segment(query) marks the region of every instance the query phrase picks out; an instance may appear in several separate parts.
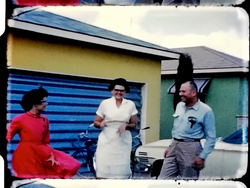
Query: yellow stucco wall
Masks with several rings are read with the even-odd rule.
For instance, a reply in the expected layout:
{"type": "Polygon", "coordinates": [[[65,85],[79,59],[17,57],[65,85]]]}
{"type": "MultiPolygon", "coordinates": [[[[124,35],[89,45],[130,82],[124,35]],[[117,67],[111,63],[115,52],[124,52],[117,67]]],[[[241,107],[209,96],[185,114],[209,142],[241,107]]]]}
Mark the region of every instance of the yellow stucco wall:
{"type": "Polygon", "coordinates": [[[9,35],[8,44],[8,63],[10,67],[25,69],[61,73],[79,75],[91,77],[112,78],[123,77],[130,81],[133,81],[146,83],[147,87],[147,93],[145,93],[146,99],[146,126],[151,126],[151,130],[147,131],[146,140],[147,143],[154,141],[159,140],[160,105],[160,80],[161,68],[160,61],[146,58],[141,55],[140,56],[127,53],[123,53],[118,51],[114,52],[106,48],[94,47],[93,45],[89,45],[85,43],[69,43],[62,39],[54,40],[43,38],[43,40],[38,40],[39,37],[34,38],[26,37],[15,33],[9,35]]]}

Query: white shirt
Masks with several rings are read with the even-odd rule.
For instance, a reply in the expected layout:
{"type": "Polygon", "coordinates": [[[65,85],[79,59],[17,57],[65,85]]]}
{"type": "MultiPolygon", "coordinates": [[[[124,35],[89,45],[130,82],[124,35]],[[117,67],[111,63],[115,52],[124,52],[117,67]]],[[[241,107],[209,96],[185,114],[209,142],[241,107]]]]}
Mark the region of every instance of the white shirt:
{"type": "Polygon", "coordinates": [[[129,122],[131,116],[136,115],[138,112],[136,108],[135,103],[132,101],[127,99],[123,99],[122,102],[121,106],[118,108],[116,104],[116,101],[114,97],[111,97],[111,98],[103,100],[100,105],[96,113],[99,116],[106,121],[122,121],[129,122]]]}

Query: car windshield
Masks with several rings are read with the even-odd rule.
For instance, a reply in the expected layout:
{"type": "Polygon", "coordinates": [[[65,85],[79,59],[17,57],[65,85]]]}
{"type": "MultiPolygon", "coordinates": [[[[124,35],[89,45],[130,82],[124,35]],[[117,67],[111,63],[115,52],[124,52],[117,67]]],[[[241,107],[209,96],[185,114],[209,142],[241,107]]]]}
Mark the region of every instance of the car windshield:
{"type": "Polygon", "coordinates": [[[238,144],[247,144],[248,142],[248,126],[246,127],[244,127],[238,130],[227,137],[222,140],[227,143],[238,144]]]}

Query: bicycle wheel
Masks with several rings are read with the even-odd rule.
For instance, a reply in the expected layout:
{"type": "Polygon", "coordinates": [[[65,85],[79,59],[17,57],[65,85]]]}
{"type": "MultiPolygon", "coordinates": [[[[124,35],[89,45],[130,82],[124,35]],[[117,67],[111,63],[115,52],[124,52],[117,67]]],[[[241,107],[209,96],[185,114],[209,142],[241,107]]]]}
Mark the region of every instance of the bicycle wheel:
{"type": "Polygon", "coordinates": [[[89,162],[89,166],[90,170],[93,174],[95,177],[96,175],[96,163],[95,152],[89,162]]]}
{"type": "Polygon", "coordinates": [[[88,155],[86,149],[80,149],[76,151],[72,154],[72,157],[76,159],[81,163],[81,167],[86,167],[87,165],[87,159],[88,155]]]}

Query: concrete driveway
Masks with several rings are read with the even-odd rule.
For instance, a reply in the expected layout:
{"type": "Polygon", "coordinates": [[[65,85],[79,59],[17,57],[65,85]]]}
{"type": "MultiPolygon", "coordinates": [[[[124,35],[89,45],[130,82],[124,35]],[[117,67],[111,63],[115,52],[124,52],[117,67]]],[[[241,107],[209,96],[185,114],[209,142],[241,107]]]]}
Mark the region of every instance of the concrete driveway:
{"type": "Polygon", "coordinates": [[[15,185],[11,187],[14,188],[19,188],[17,187],[24,188],[67,188],[71,187],[78,188],[99,188],[103,187],[114,188],[120,187],[118,188],[139,188],[137,187],[144,188],[164,188],[168,187],[173,188],[179,188],[183,187],[192,188],[196,188],[200,187],[207,188],[221,187],[232,188],[243,188],[247,187],[242,183],[241,182],[227,181],[182,181],[160,180],[81,180],[77,179],[73,180],[52,180],[49,179],[45,180],[36,180],[36,181],[29,184],[23,185],[15,185]]]}

